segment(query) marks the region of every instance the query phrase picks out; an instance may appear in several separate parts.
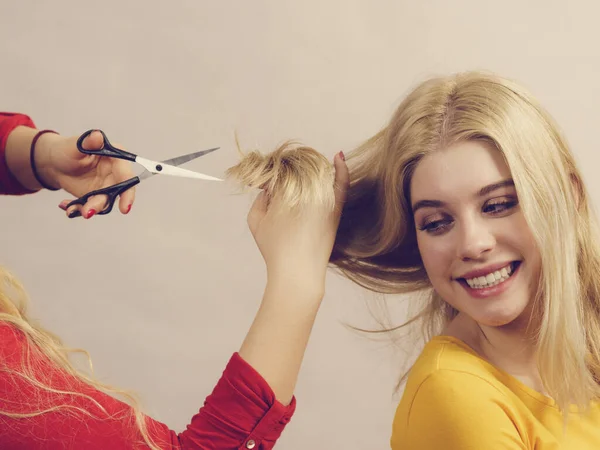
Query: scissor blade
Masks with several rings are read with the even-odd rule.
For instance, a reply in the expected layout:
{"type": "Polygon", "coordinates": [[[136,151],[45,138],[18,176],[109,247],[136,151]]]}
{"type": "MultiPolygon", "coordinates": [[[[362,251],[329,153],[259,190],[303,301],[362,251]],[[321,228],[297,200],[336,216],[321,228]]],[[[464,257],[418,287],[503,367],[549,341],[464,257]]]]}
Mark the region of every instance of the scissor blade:
{"type": "Polygon", "coordinates": [[[218,147],[210,149],[199,151],[192,153],[180,156],[163,161],[163,163],[172,165],[173,166],[179,166],[185,163],[212,152],[217,150],[220,148],[218,147]]]}
{"type": "Polygon", "coordinates": [[[159,174],[183,177],[207,180],[220,181],[224,180],[197,172],[173,166],[164,162],[158,162],[139,157],[137,157],[136,162],[145,167],[147,171],[153,174],[159,174]]]}

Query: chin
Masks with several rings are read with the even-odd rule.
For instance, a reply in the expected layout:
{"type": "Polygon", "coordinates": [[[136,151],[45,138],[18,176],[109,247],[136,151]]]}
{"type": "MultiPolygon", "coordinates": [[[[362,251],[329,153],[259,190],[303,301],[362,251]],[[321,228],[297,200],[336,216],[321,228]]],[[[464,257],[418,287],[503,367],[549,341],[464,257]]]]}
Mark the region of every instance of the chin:
{"type": "Polygon", "coordinates": [[[506,318],[498,318],[479,320],[475,319],[478,324],[483,326],[499,328],[497,327],[503,327],[509,325],[515,321],[519,316],[511,318],[508,319],[506,318]]]}
{"type": "Polygon", "coordinates": [[[512,308],[505,309],[502,311],[477,311],[472,314],[466,313],[479,324],[483,326],[494,327],[502,327],[510,325],[522,317],[526,309],[526,304],[522,305],[516,305],[512,308]]]}

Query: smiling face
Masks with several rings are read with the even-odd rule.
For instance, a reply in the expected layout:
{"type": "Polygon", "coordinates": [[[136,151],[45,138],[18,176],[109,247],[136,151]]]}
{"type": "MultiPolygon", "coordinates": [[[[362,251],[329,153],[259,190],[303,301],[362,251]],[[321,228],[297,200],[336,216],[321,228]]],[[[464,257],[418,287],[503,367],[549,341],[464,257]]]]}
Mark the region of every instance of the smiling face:
{"type": "Polygon", "coordinates": [[[418,164],[413,174],[410,190],[419,250],[429,278],[436,292],[448,303],[481,325],[494,327],[508,324],[520,317],[535,296],[541,267],[540,256],[529,228],[521,211],[510,171],[499,151],[489,144],[481,141],[463,141],[445,149],[427,155],[418,164]]]}

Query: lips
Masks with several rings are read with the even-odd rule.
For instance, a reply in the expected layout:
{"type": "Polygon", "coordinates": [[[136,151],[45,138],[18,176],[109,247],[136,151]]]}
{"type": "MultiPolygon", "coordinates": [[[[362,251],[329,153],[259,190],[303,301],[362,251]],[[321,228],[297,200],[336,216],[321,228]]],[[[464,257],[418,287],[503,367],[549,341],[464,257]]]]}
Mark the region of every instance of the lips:
{"type": "Polygon", "coordinates": [[[456,278],[456,280],[463,280],[475,278],[479,277],[483,277],[498,270],[500,270],[510,264],[514,271],[521,261],[508,261],[506,262],[500,263],[488,266],[468,272],[459,277],[456,278]]]}
{"type": "Polygon", "coordinates": [[[466,291],[471,297],[479,299],[486,299],[495,298],[506,292],[514,283],[520,272],[521,261],[514,261],[516,262],[510,263],[513,268],[511,275],[507,278],[504,278],[503,281],[485,286],[479,286],[475,284],[471,287],[463,277],[456,280],[466,291]]]}

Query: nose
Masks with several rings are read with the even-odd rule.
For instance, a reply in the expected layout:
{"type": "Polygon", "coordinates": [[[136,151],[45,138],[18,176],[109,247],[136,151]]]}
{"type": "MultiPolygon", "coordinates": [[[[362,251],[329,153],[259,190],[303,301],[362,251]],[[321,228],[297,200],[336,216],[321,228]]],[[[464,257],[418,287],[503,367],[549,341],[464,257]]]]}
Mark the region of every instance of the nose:
{"type": "Polygon", "coordinates": [[[457,249],[458,257],[464,260],[476,260],[481,258],[495,247],[496,243],[496,239],[494,234],[489,225],[485,223],[485,219],[473,219],[463,221],[459,228],[459,235],[457,245],[457,249]]]}

